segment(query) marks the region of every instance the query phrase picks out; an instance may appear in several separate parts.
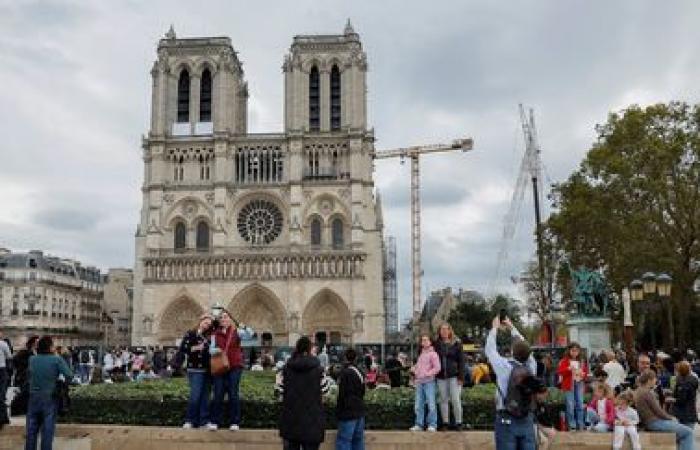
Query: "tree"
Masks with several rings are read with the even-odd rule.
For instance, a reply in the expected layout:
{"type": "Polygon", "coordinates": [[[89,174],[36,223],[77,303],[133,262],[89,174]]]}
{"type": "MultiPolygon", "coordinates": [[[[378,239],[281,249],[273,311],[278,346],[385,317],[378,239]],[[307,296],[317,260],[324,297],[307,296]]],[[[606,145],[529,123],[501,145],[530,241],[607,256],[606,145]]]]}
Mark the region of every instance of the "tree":
{"type": "Polygon", "coordinates": [[[497,295],[491,302],[474,300],[461,301],[454,310],[449,315],[448,320],[454,331],[459,337],[470,336],[476,338],[480,338],[490,329],[492,320],[495,316],[499,314],[501,308],[506,309],[508,315],[516,326],[520,327],[522,325],[521,318],[521,309],[516,299],[503,295],[497,295]]]}
{"type": "Polygon", "coordinates": [[[700,253],[700,105],[691,106],[680,101],[641,108],[635,105],[617,113],[611,113],[606,123],[596,127],[598,138],[577,170],[564,182],[554,186],[552,198],[555,211],[547,223],[566,257],[575,265],[582,264],[592,268],[601,268],[617,293],[645,271],[670,272],[674,280],[672,298],[664,307],[666,326],[665,342],[667,346],[686,346],[689,342],[688,321],[695,308],[693,284],[700,273],[700,268],[693,265],[700,253]]]}

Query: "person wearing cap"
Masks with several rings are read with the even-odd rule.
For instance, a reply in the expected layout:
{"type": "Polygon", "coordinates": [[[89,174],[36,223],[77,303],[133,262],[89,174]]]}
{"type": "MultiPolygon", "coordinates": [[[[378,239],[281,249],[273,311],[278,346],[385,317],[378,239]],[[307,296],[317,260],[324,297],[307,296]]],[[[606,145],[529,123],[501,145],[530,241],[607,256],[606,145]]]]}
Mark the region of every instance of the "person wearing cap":
{"type": "Polygon", "coordinates": [[[186,359],[187,376],[190,388],[190,394],[183,428],[188,429],[209,425],[209,408],[208,408],[211,379],[209,372],[210,361],[209,346],[209,339],[212,332],[213,316],[204,313],[199,319],[194,328],[186,332],[181,342],[178,352],[177,366],[181,366],[182,358],[186,359]]]}

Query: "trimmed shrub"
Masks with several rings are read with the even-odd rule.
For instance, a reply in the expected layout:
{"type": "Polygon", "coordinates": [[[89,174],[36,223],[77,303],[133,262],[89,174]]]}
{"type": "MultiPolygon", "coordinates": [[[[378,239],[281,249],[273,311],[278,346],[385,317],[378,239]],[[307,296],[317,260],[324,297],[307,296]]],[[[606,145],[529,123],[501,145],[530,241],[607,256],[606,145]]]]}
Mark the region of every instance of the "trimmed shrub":
{"type": "MultiPolygon", "coordinates": [[[[181,378],[163,380],[156,380],[138,383],[103,384],[74,387],[71,391],[72,402],[69,414],[61,418],[61,422],[100,424],[113,424],[159,426],[180,426],[183,422],[189,390],[186,380],[181,378]]],[[[273,372],[244,372],[241,383],[242,428],[277,428],[280,405],[273,392],[274,376],[273,372]]],[[[368,429],[407,429],[414,424],[414,390],[410,388],[368,390],[365,399],[367,410],[366,425],[368,429]]],[[[491,429],[494,419],[494,401],[495,385],[488,384],[463,389],[462,394],[464,421],[477,429],[491,429]]],[[[563,408],[563,398],[558,390],[552,390],[546,407],[552,423],[556,423],[559,413],[563,408]]],[[[325,400],[328,428],[335,428],[335,395],[331,396],[325,400]]]]}

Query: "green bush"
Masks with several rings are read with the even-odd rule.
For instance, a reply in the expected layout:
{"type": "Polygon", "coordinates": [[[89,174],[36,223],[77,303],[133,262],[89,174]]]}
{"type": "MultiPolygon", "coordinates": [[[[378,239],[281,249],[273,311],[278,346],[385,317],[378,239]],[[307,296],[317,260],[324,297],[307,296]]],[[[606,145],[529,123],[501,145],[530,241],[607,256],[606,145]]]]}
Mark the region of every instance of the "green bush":
{"type": "MultiPolygon", "coordinates": [[[[114,424],[160,426],[179,426],[183,422],[189,390],[186,380],[181,378],[165,380],[157,380],[139,383],[104,384],[75,387],[71,391],[72,403],[69,414],[62,418],[62,422],[101,424],[114,424]]],[[[273,393],[274,374],[270,372],[244,372],[241,383],[242,428],[277,428],[280,405],[273,393]]],[[[414,423],[414,390],[409,388],[369,390],[365,397],[367,409],[367,429],[407,429],[414,423]]],[[[471,424],[478,429],[491,428],[494,420],[494,400],[495,385],[488,384],[463,389],[462,396],[465,423],[471,424]]],[[[555,423],[564,401],[558,390],[553,390],[548,403],[548,411],[555,423]]],[[[334,414],[335,398],[333,394],[325,400],[328,428],[335,428],[336,424],[334,414]]]]}

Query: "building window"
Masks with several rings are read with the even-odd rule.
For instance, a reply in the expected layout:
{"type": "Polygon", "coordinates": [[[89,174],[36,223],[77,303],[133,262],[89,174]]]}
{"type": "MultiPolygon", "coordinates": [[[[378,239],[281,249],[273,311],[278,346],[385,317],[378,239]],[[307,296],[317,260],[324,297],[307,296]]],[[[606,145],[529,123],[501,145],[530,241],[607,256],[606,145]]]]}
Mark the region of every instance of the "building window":
{"type": "Polygon", "coordinates": [[[331,71],[330,78],[330,122],[331,130],[336,131],[341,129],[341,75],[338,66],[334,65],[331,71]]]}
{"type": "Polygon", "coordinates": [[[174,181],[183,181],[184,177],[184,158],[181,154],[178,159],[175,160],[174,169],[174,181]]]}
{"type": "Polygon", "coordinates": [[[174,246],[175,250],[184,250],[186,247],[186,228],[183,222],[178,222],[175,227],[174,246]]]}
{"type": "Polygon", "coordinates": [[[309,127],[310,131],[320,131],[320,80],[318,68],[315,66],[310,70],[309,81],[309,127]]]}
{"type": "Polygon", "coordinates": [[[315,218],[311,220],[310,231],[310,241],[312,246],[321,246],[321,222],[319,218],[315,218]]]}
{"type": "Polygon", "coordinates": [[[332,221],[332,237],[333,247],[337,249],[343,247],[344,243],[344,236],[343,223],[341,219],[337,218],[332,221]]]}
{"type": "Polygon", "coordinates": [[[178,83],[177,112],[177,122],[183,123],[184,122],[189,122],[189,112],[190,90],[190,78],[187,70],[183,70],[180,75],[178,83]]]}
{"type": "Polygon", "coordinates": [[[201,76],[200,111],[200,122],[210,122],[212,118],[212,79],[210,69],[205,69],[201,76]]]}
{"type": "Polygon", "coordinates": [[[209,250],[209,227],[207,223],[202,221],[197,224],[196,242],[196,246],[197,250],[204,251],[209,250]]]}

